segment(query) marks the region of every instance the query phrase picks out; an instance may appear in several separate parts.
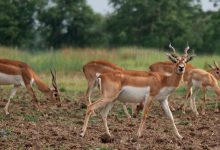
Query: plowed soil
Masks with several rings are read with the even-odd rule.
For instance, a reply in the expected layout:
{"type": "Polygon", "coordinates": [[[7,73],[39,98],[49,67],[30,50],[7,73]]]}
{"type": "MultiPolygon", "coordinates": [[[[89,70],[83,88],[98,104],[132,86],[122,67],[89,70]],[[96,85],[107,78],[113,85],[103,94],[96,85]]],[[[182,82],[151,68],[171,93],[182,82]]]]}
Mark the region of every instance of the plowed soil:
{"type": "MultiPolygon", "coordinates": [[[[6,116],[4,113],[4,105],[8,102],[2,98],[8,96],[8,90],[3,90],[1,95],[2,99],[0,103],[0,149],[124,149],[153,149],[157,150],[162,149],[172,149],[170,150],[179,149],[194,150],[201,149],[220,150],[220,113],[214,113],[213,103],[214,98],[210,98],[207,103],[207,112],[205,116],[199,115],[197,118],[188,107],[186,114],[183,114],[180,110],[176,110],[173,114],[177,127],[180,133],[184,138],[181,140],[174,135],[170,121],[165,116],[158,102],[155,102],[149,115],[146,122],[143,133],[143,137],[137,138],[137,132],[141,117],[141,113],[137,118],[132,118],[130,123],[124,114],[120,103],[115,104],[108,117],[108,123],[110,131],[114,138],[109,141],[103,141],[102,137],[105,132],[103,123],[99,114],[99,110],[96,110],[97,116],[92,116],[90,119],[88,128],[85,137],[83,138],[79,136],[83,121],[86,108],[82,108],[80,104],[83,99],[83,93],[72,96],[68,94],[68,97],[62,99],[62,106],[61,106],[45,101],[43,97],[39,99],[41,106],[39,110],[35,110],[32,105],[29,94],[19,91],[9,107],[10,115],[6,116]]],[[[173,96],[172,99],[174,99],[173,104],[177,108],[184,100],[181,96],[173,96]]],[[[196,101],[201,103],[201,100],[196,101]]]]}

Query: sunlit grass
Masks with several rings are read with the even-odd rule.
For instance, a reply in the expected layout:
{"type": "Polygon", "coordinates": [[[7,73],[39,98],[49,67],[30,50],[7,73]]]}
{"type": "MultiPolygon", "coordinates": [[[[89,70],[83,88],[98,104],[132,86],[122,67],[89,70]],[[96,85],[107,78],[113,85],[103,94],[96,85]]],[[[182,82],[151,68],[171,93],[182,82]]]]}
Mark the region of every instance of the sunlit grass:
{"type": "MultiPolygon", "coordinates": [[[[133,47],[135,48],[122,48],[110,50],[104,50],[82,49],[63,49],[55,51],[50,50],[42,52],[38,52],[32,53],[24,51],[14,49],[0,48],[1,58],[5,58],[19,60],[26,62],[32,66],[36,71],[48,73],[50,68],[56,68],[60,72],[66,73],[66,74],[78,71],[78,72],[82,70],[82,66],[87,62],[91,60],[99,59],[106,60],[113,62],[127,69],[139,69],[143,70],[147,69],[149,65],[155,62],[159,61],[163,61],[167,60],[165,55],[165,51],[158,51],[154,49],[142,49],[133,47]]],[[[211,65],[215,59],[217,62],[220,58],[218,55],[210,56],[205,55],[203,56],[197,56],[191,63],[199,68],[203,68],[205,63],[210,63],[211,65]]]]}
{"type": "MultiPolygon", "coordinates": [[[[74,92],[78,93],[86,90],[87,82],[86,82],[82,72],[82,66],[89,61],[98,59],[105,60],[112,62],[127,69],[143,70],[147,70],[149,65],[155,62],[162,61],[166,61],[167,59],[164,53],[170,51],[160,51],[153,49],[143,49],[135,47],[114,49],[110,50],[104,49],[100,49],[96,50],[92,49],[77,49],[65,48],[58,50],[51,50],[40,52],[33,52],[23,51],[15,49],[11,49],[3,47],[0,47],[1,58],[5,58],[19,60],[23,61],[29,64],[37,73],[41,73],[41,78],[49,84],[51,83],[51,78],[49,75],[50,68],[55,68],[58,73],[58,81],[60,88],[63,92],[74,92]]],[[[206,63],[213,64],[213,60],[220,61],[220,55],[204,55],[202,56],[197,56],[191,63],[195,66],[199,68],[204,68],[206,63]]],[[[181,88],[177,91],[182,93],[186,89],[181,88]]]]}

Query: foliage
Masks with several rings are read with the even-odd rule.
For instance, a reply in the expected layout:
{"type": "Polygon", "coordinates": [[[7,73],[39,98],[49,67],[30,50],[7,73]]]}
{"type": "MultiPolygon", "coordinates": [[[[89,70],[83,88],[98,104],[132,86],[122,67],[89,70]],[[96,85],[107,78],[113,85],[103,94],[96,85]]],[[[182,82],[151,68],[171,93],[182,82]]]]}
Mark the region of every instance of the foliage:
{"type": "Polygon", "coordinates": [[[220,19],[220,11],[218,12],[212,13],[210,16],[210,17],[209,21],[212,23],[208,24],[208,27],[206,31],[207,31],[204,38],[204,44],[203,44],[205,48],[206,51],[211,52],[219,53],[220,45],[219,46],[220,42],[220,38],[219,40],[220,34],[220,25],[219,27],[220,22],[219,17],[220,19]]]}
{"type": "Polygon", "coordinates": [[[34,17],[34,13],[37,0],[30,0],[26,1],[22,0],[1,0],[0,3],[0,12],[1,10],[0,17],[0,44],[10,46],[26,46],[29,42],[29,40],[33,38],[34,34],[33,31],[34,17]]]}
{"type": "MultiPolygon", "coordinates": [[[[203,12],[200,0],[124,0],[109,0],[109,5],[115,8],[113,12],[104,16],[95,13],[85,0],[76,0],[72,1],[64,0],[2,0],[0,3],[0,35],[0,44],[4,46],[18,47],[32,50],[41,49],[69,47],[122,47],[126,46],[150,47],[162,49],[168,45],[170,40],[176,48],[184,48],[187,40],[191,47],[196,50],[196,53],[220,53],[220,48],[219,33],[220,11],[213,11],[203,12]]],[[[215,7],[219,8],[219,0],[210,0],[215,7]]]]}
{"type": "Polygon", "coordinates": [[[120,45],[127,45],[128,43],[132,45],[137,45],[147,47],[156,47],[163,48],[170,41],[175,43],[176,47],[180,47],[185,46],[186,41],[190,41],[190,44],[195,44],[194,40],[199,39],[195,36],[201,37],[197,33],[193,31],[195,26],[197,27],[200,22],[198,20],[198,23],[193,20],[199,12],[201,14],[201,9],[196,4],[192,5],[190,0],[179,1],[167,0],[162,0],[158,1],[152,0],[139,0],[135,1],[117,0],[110,0],[110,4],[111,4],[115,7],[115,11],[113,15],[109,17],[109,23],[107,23],[108,29],[112,34],[110,43],[120,45]]]}
{"type": "Polygon", "coordinates": [[[100,15],[95,14],[91,8],[87,5],[85,0],[75,0],[73,1],[53,0],[54,5],[43,9],[40,8],[38,18],[41,23],[40,30],[43,36],[47,42],[46,45],[54,47],[67,46],[74,46],[74,47],[78,46],[82,47],[86,46],[90,46],[97,43],[97,41],[103,41],[99,39],[103,32],[99,32],[99,28],[101,24],[102,19],[100,15]]]}

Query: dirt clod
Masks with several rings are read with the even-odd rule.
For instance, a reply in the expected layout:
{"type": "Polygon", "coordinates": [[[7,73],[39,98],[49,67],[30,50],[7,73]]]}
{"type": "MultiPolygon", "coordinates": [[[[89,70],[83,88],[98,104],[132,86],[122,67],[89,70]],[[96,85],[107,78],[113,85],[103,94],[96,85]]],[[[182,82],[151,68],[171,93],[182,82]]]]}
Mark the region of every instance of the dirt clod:
{"type": "Polygon", "coordinates": [[[101,135],[101,137],[100,138],[102,143],[110,143],[114,141],[114,138],[109,136],[109,135],[105,133],[106,134],[101,135]]]}

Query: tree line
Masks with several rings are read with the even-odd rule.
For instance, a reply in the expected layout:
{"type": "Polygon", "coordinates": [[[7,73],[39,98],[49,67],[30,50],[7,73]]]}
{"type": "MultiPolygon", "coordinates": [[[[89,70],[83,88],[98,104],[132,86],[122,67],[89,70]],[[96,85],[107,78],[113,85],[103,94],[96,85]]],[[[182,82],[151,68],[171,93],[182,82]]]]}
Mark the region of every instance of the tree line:
{"type": "MultiPolygon", "coordinates": [[[[202,10],[201,1],[197,0],[109,0],[109,5],[114,8],[112,13],[106,15],[102,15],[94,12],[90,6],[86,2],[86,0],[0,0],[0,44],[3,46],[17,47],[27,49],[42,49],[68,47],[117,47],[128,46],[149,47],[162,49],[166,47],[170,41],[178,48],[182,48],[186,46],[187,41],[190,45],[198,53],[220,53],[220,11],[209,11],[205,12],[202,10]]],[[[211,0],[211,1],[217,8],[220,0],[211,0]]]]}

